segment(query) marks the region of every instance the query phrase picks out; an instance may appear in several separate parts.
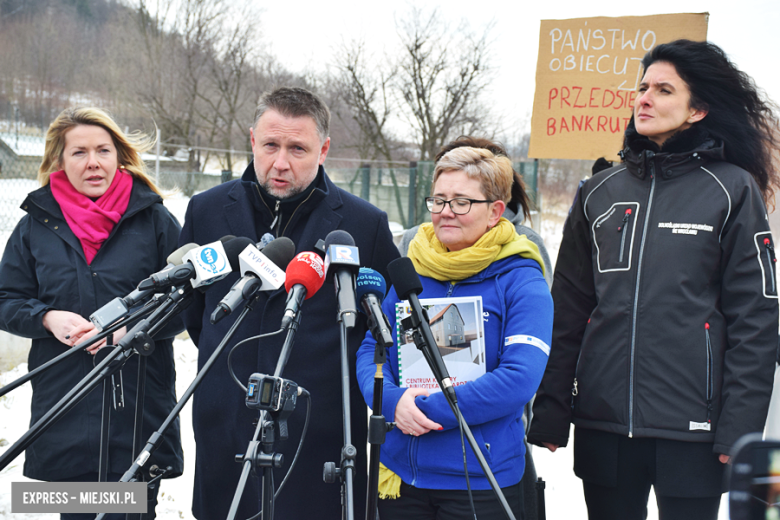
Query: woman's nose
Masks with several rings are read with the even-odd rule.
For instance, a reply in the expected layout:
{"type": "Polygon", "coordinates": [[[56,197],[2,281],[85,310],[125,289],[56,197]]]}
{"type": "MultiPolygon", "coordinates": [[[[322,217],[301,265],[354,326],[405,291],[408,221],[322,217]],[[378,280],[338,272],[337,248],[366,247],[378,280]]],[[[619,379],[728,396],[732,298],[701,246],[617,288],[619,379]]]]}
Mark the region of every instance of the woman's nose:
{"type": "Polygon", "coordinates": [[[450,218],[455,216],[455,214],[452,210],[451,202],[446,202],[448,203],[445,203],[441,213],[441,215],[450,218]]]}
{"type": "Polygon", "coordinates": [[[88,161],[87,168],[91,170],[99,168],[99,164],[97,160],[97,154],[94,152],[89,152],[88,155],[88,161]]]}

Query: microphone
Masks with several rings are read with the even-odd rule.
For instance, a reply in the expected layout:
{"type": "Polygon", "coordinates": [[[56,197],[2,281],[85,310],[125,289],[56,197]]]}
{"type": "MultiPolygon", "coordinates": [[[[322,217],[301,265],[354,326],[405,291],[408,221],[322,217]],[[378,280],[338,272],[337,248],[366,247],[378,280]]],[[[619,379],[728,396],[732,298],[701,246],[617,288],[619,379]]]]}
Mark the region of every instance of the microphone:
{"type": "Polygon", "coordinates": [[[355,297],[355,277],[359,269],[359,259],[358,250],[351,235],[344,230],[334,230],[328,234],[325,240],[326,255],[325,260],[325,268],[328,279],[334,281],[339,310],[338,321],[344,320],[345,325],[348,329],[355,327],[357,315],[357,307],[355,297]]]}
{"type": "MultiPolygon", "coordinates": [[[[136,289],[124,297],[117,297],[112,300],[90,315],[90,319],[98,331],[102,331],[105,327],[109,326],[125,316],[129,313],[129,309],[155,292],[155,288],[150,288],[146,289],[136,289]]],[[[183,262],[182,256],[199,245],[194,243],[188,243],[171,253],[167,258],[167,265],[160,273],[178,266],[183,262]]]]}
{"type": "Polygon", "coordinates": [[[323,260],[318,254],[311,252],[301,252],[290,262],[287,268],[285,285],[288,295],[286,306],[281,325],[282,329],[289,327],[297,315],[304,299],[308,299],[316,293],[324,283],[325,271],[323,260]]]}
{"type": "MultiPolygon", "coordinates": [[[[261,251],[269,244],[275,240],[275,236],[270,233],[265,233],[256,244],[257,249],[261,251]]],[[[285,238],[284,236],[279,238],[285,238]]]]}
{"type": "Polygon", "coordinates": [[[435,340],[431,331],[427,314],[423,309],[417,296],[423,289],[420,279],[414,268],[412,261],[407,257],[402,257],[388,263],[388,271],[399,298],[409,301],[412,310],[410,318],[412,325],[421,336],[421,342],[415,342],[428,361],[434,374],[441,380],[442,391],[451,396],[452,402],[456,402],[455,392],[446,367],[444,363],[435,340]]]}
{"type": "Polygon", "coordinates": [[[381,304],[386,294],[386,283],[381,274],[374,270],[369,268],[361,267],[356,282],[356,295],[362,306],[362,312],[368,316],[368,323],[369,329],[373,337],[382,347],[386,348],[393,345],[392,336],[389,323],[381,308],[381,304]]]}
{"type": "Polygon", "coordinates": [[[139,283],[138,290],[153,289],[157,290],[188,281],[196,288],[213,283],[227,276],[231,271],[230,266],[223,243],[228,244],[236,238],[232,235],[223,237],[217,242],[194,248],[182,255],[182,264],[161,270],[139,283]]]}
{"type": "Polygon", "coordinates": [[[245,246],[235,265],[230,266],[235,270],[240,270],[243,276],[234,284],[215,309],[209,319],[213,325],[231,313],[244,301],[250,298],[259,290],[269,291],[279,288],[285,279],[285,272],[279,266],[286,267],[290,262],[294,254],[295,246],[289,238],[281,237],[268,243],[261,254],[249,239],[239,238],[245,246]]]}

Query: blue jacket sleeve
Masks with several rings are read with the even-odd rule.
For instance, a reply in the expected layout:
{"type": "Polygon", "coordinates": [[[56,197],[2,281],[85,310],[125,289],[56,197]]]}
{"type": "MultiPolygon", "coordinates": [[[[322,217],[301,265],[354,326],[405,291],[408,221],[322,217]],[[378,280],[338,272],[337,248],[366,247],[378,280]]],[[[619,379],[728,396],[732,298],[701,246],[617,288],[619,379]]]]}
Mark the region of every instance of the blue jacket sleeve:
{"type": "MultiPolygon", "coordinates": [[[[358,383],[367,405],[371,408],[373,404],[374,386],[374,378],[376,371],[376,364],[374,364],[374,355],[376,342],[369,330],[358,351],[356,369],[358,383]]],[[[383,390],[382,413],[387,421],[394,421],[394,414],[398,401],[406,389],[398,387],[397,367],[391,360],[397,358],[397,350],[395,345],[389,349],[387,360],[382,367],[383,377],[383,390]]],[[[392,287],[382,304],[382,308],[389,321],[394,340],[396,340],[395,325],[395,304],[399,301],[392,287]]]]}
{"type": "MultiPolygon", "coordinates": [[[[499,363],[497,367],[476,380],[456,388],[459,406],[464,418],[469,425],[482,424],[507,415],[521,413],[524,406],[533,396],[539,385],[548,359],[552,328],[553,304],[546,281],[540,274],[529,279],[514,281],[506,280],[512,275],[505,275],[496,281],[497,285],[509,284],[504,293],[505,312],[503,318],[503,333],[501,338],[486,338],[486,349],[498,349],[499,363]]],[[[448,429],[457,427],[457,422],[443,394],[438,392],[428,396],[418,396],[415,403],[427,417],[448,429]]]]}

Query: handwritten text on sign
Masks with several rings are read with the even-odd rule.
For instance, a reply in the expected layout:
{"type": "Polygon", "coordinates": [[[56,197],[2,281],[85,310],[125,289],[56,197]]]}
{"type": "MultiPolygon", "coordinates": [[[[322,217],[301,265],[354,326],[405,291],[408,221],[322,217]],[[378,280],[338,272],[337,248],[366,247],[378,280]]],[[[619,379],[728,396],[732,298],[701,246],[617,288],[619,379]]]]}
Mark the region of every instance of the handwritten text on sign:
{"type": "Polygon", "coordinates": [[[706,40],[707,13],[615,18],[604,17],[566,20],[544,20],[541,24],[540,44],[529,156],[543,158],[594,159],[603,156],[614,161],[621,146],[623,133],[630,119],[642,73],[641,61],[644,55],[658,44],[681,38],[706,40]]]}

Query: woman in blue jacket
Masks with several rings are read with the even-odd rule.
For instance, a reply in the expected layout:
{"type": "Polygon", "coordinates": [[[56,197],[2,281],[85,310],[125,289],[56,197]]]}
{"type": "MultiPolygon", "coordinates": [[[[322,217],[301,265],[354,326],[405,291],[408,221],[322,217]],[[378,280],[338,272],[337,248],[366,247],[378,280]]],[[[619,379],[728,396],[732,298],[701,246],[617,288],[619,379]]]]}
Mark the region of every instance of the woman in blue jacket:
{"type": "MultiPolygon", "coordinates": [[[[6,246],[0,265],[0,328],[13,334],[33,339],[28,361],[30,371],[98,333],[87,317],[112,299],[129,294],[141,280],[165,266],[167,256],[176,248],[180,226],[163,205],[159,191],[146,173],[140,154],[152,144],[142,136],[126,136],[106,112],[93,107],[64,110],[49,127],[39,178],[42,187],[30,193],[21,206],[27,214],[19,221],[6,246]]],[[[38,438],[26,451],[24,475],[39,481],[97,481],[98,471],[102,392],[94,391],[38,438]]],[[[176,403],[172,337],[183,329],[181,320],[174,319],[155,338],[155,348],[147,363],[142,439],[147,439],[159,426],[176,403]]],[[[33,377],[31,425],[36,422],[94,367],[96,350],[105,344],[105,339],[81,354],[74,355],[33,377]]],[[[133,355],[122,369],[124,409],[111,410],[109,457],[109,480],[117,480],[131,466],[138,359],[133,355]]],[[[183,466],[178,421],[174,422],[147,466],[172,467],[169,477],[181,474],[183,466]]],[[[153,518],[157,488],[149,492],[150,508],[145,518],[153,518]]],[[[95,515],[62,514],[65,519],[91,518],[95,515]]],[[[114,344],[126,333],[124,328],[114,333],[114,344]]]]}
{"type": "MultiPolygon", "coordinates": [[[[510,159],[479,148],[459,147],[445,154],[435,166],[432,196],[425,199],[433,222],[422,225],[407,251],[424,285],[419,298],[482,297],[486,374],[457,388],[458,403],[498,483],[516,515],[522,508],[518,484],[524,471],[523,409],[538,387],[549,353],[553,308],[538,247],[526,238],[518,235],[510,222],[501,217],[511,196],[512,170],[510,159]]],[[[467,449],[468,483],[464,470],[460,433],[455,418],[443,395],[423,388],[406,388],[399,386],[396,304],[400,300],[392,288],[382,306],[389,319],[396,343],[390,350],[384,370],[383,415],[398,426],[389,433],[381,450],[380,498],[379,509],[383,520],[401,518],[473,518],[466,489],[471,489],[477,516],[489,517],[502,513],[499,504],[474,455],[467,449]]],[[[367,403],[372,403],[375,366],[373,362],[375,341],[368,333],[358,353],[357,368],[359,384],[367,403]]]]}

